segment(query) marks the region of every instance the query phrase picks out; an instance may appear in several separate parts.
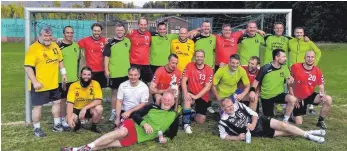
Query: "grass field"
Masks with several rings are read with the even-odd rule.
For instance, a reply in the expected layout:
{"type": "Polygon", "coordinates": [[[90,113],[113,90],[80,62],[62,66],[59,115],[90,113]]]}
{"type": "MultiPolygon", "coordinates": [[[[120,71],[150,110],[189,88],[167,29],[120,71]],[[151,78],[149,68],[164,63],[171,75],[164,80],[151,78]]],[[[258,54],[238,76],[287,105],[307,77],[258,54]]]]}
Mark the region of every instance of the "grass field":
{"type": "MultiPolygon", "coordinates": [[[[230,142],[220,140],[218,136],[212,134],[212,130],[216,127],[216,121],[209,115],[206,124],[202,125],[193,124],[193,135],[188,136],[184,132],[180,130],[178,136],[171,142],[164,145],[160,145],[153,141],[118,150],[126,151],[129,150],[204,150],[208,151],[225,150],[268,150],[275,151],[279,150],[284,151],[291,150],[328,151],[342,151],[347,149],[347,108],[347,103],[346,99],[347,83],[347,65],[344,61],[347,54],[347,44],[331,44],[327,45],[320,45],[322,52],[322,58],[319,65],[324,74],[328,94],[332,95],[334,104],[329,116],[325,119],[328,126],[326,140],[325,144],[319,144],[297,137],[298,138],[291,137],[270,139],[266,138],[252,138],[252,144],[246,144],[243,142],[230,142]]],[[[63,133],[55,133],[51,131],[51,127],[52,119],[50,115],[50,107],[44,107],[43,120],[40,125],[48,135],[46,138],[37,138],[33,136],[32,127],[28,127],[20,125],[4,125],[7,123],[23,121],[25,117],[24,82],[24,70],[23,66],[24,58],[24,44],[18,43],[2,43],[1,50],[1,58],[2,62],[1,71],[1,105],[2,143],[1,150],[11,151],[15,150],[28,151],[50,150],[55,151],[64,146],[79,146],[94,140],[101,135],[84,130],[74,133],[65,132],[63,133]]],[[[299,127],[305,129],[315,129],[316,117],[308,115],[305,118],[305,124],[299,127]]],[[[104,103],[105,112],[104,113],[105,118],[109,117],[110,103],[104,103]]],[[[104,123],[104,132],[112,125],[110,123],[104,123]]],[[[316,111],[320,110],[319,106],[316,111]]]]}

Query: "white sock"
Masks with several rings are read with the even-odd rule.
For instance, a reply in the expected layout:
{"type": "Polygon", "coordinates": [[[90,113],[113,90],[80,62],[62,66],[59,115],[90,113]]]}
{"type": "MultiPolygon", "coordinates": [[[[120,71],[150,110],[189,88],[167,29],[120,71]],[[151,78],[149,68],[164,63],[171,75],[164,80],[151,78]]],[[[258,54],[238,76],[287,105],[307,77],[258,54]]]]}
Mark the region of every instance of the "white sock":
{"type": "Polygon", "coordinates": [[[283,121],[288,121],[288,120],[290,116],[284,115],[284,117],[283,121]]]}
{"type": "Polygon", "coordinates": [[[93,149],[94,147],[95,149],[95,143],[93,142],[89,144],[86,144],[93,149]]]}
{"type": "Polygon", "coordinates": [[[311,105],[313,104],[309,105],[309,109],[314,109],[313,105],[311,105]]]}
{"type": "Polygon", "coordinates": [[[54,125],[58,125],[61,124],[61,118],[54,118],[54,125]]]}
{"type": "Polygon", "coordinates": [[[66,121],[65,117],[60,117],[61,121],[66,121]]]}
{"type": "Polygon", "coordinates": [[[39,128],[40,128],[40,122],[33,124],[34,128],[34,129],[39,128]]]}
{"type": "Polygon", "coordinates": [[[305,130],[304,137],[307,138],[308,138],[309,133],[306,131],[305,130]]]}
{"type": "Polygon", "coordinates": [[[112,113],[115,113],[116,111],[116,109],[112,109],[112,113]]]}

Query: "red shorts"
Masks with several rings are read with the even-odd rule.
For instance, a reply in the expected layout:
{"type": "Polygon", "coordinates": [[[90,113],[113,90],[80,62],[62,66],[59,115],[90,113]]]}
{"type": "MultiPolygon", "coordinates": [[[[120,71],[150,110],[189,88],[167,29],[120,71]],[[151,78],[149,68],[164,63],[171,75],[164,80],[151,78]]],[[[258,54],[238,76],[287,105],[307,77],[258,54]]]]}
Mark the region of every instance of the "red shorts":
{"type": "Polygon", "coordinates": [[[128,132],[127,136],[120,140],[120,143],[122,147],[126,147],[137,143],[137,135],[135,127],[135,124],[133,120],[129,119],[128,119],[124,121],[123,122],[121,126],[125,126],[123,127],[127,128],[128,132]]]}

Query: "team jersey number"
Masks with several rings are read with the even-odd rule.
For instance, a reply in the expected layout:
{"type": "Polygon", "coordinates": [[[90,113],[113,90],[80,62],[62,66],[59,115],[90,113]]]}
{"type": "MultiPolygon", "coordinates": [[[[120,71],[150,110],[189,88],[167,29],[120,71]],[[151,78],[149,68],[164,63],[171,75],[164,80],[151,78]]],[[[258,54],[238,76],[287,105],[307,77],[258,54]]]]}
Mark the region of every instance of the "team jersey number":
{"type": "Polygon", "coordinates": [[[55,48],[54,48],[51,50],[55,53],[53,54],[58,54],[58,50],[55,48]]]}
{"type": "Polygon", "coordinates": [[[311,74],[309,74],[309,76],[308,80],[311,81],[316,81],[316,76],[311,74]]]}

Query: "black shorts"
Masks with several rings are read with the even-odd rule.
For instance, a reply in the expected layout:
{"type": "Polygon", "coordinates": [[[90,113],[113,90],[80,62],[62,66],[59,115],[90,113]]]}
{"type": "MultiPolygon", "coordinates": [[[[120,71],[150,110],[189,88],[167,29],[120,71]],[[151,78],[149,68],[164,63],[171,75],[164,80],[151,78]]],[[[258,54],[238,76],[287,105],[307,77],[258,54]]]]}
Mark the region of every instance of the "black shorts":
{"type": "MultiPolygon", "coordinates": [[[[91,115],[90,109],[88,109],[85,114],[85,118],[89,119],[92,118],[92,113],[91,115]]],[[[73,108],[73,113],[77,115],[78,117],[81,110],[79,109],[73,108]]]]}
{"type": "Polygon", "coordinates": [[[207,102],[204,100],[200,98],[196,100],[195,101],[195,106],[196,104],[195,109],[197,114],[206,115],[207,111],[207,108],[211,106],[211,101],[207,102]]]}
{"type": "Polygon", "coordinates": [[[285,98],[287,94],[288,93],[282,93],[272,98],[268,99],[262,99],[261,97],[261,102],[263,110],[263,113],[265,116],[274,117],[274,103],[286,104],[285,103],[285,98]]]}
{"type": "Polygon", "coordinates": [[[251,132],[252,136],[259,137],[270,137],[270,138],[274,137],[275,131],[270,125],[271,117],[267,117],[267,116],[260,115],[258,119],[257,125],[254,131],[251,132]]]}
{"type": "Polygon", "coordinates": [[[111,78],[110,77],[109,84],[110,88],[115,89],[119,89],[117,88],[121,85],[120,84],[128,80],[128,76],[124,76],[126,77],[111,78]]]}
{"type": "Polygon", "coordinates": [[[94,72],[92,73],[93,77],[92,79],[98,82],[99,83],[101,88],[106,88],[107,86],[107,78],[105,76],[103,71],[101,72],[94,72]]]}
{"type": "Polygon", "coordinates": [[[140,69],[140,74],[141,74],[140,78],[143,82],[147,83],[152,81],[153,77],[153,73],[150,67],[150,65],[145,65],[131,64],[132,67],[136,67],[140,69]]]}
{"type": "Polygon", "coordinates": [[[313,93],[309,96],[303,100],[299,102],[300,106],[299,108],[294,107],[293,114],[294,116],[298,116],[305,115],[307,110],[307,105],[310,104],[317,105],[320,103],[314,103],[314,100],[318,94],[318,93],[315,92],[313,93]]]}
{"type": "Polygon", "coordinates": [[[66,83],[66,90],[63,90],[62,85],[62,83],[59,83],[59,89],[62,100],[63,99],[67,98],[67,94],[70,86],[73,82],[69,82],[71,83],[66,83]]]}
{"type": "Polygon", "coordinates": [[[150,67],[152,71],[153,75],[159,67],[162,67],[160,66],[150,65],[150,67]]]}
{"type": "Polygon", "coordinates": [[[214,72],[215,74],[219,68],[219,65],[215,65],[214,72]]]}
{"type": "Polygon", "coordinates": [[[41,92],[35,92],[35,91],[32,86],[31,93],[31,97],[32,105],[34,106],[38,106],[46,104],[52,101],[60,100],[61,99],[60,90],[59,92],[58,88],[51,90],[49,90],[41,92]]]}

